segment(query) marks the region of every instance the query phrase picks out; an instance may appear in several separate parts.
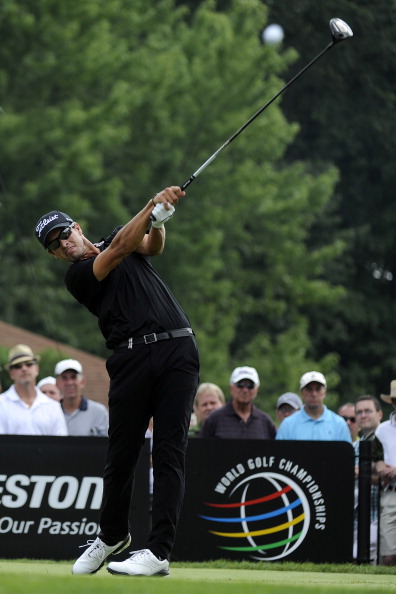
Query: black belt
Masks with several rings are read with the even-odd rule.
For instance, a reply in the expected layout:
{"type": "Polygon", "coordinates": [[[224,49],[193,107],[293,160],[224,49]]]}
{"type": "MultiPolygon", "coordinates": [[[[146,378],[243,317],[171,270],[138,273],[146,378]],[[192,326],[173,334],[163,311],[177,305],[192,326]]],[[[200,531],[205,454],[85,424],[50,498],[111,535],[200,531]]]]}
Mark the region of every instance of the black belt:
{"type": "Polygon", "coordinates": [[[191,328],[182,328],[159,333],[153,333],[138,337],[132,337],[121,342],[116,345],[116,349],[124,347],[129,347],[127,348],[132,349],[134,345],[143,344],[149,344],[154,343],[158,341],[176,338],[189,336],[193,336],[195,334],[191,328]]]}

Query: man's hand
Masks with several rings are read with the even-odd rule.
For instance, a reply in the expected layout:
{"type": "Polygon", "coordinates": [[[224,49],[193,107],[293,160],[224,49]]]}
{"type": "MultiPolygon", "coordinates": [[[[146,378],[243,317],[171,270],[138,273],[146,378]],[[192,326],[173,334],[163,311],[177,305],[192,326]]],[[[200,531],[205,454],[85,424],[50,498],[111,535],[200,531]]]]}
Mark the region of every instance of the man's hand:
{"type": "Polygon", "coordinates": [[[396,467],[384,463],[384,461],[379,461],[376,465],[377,471],[380,478],[383,484],[386,485],[395,480],[396,476],[396,467]]]}
{"type": "Polygon", "coordinates": [[[152,212],[150,217],[152,222],[152,227],[157,228],[161,227],[165,222],[173,216],[175,209],[173,205],[169,204],[167,209],[164,204],[161,202],[157,203],[152,212]]]}
{"type": "Polygon", "coordinates": [[[167,220],[173,216],[175,208],[174,208],[180,197],[185,196],[185,192],[181,190],[181,188],[177,186],[171,186],[166,188],[154,196],[152,201],[155,206],[150,216],[150,219],[154,228],[160,228],[167,220]]]}

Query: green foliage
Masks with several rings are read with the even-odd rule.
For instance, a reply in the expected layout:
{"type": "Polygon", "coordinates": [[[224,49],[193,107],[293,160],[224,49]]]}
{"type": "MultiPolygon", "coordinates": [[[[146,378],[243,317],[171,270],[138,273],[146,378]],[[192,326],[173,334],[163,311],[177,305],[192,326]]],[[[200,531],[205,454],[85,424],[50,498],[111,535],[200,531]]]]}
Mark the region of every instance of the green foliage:
{"type": "MultiPolygon", "coordinates": [[[[48,258],[31,233],[38,216],[54,208],[66,211],[81,223],[86,234],[95,241],[129,219],[154,193],[169,184],[181,183],[284,84],[280,77],[298,56],[293,48],[261,45],[258,34],[267,21],[267,8],[258,0],[234,0],[222,9],[211,0],[195,4],[192,10],[171,0],[99,0],[76,3],[72,0],[13,0],[0,6],[0,95],[1,99],[0,138],[0,169],[3,191],[0,250],[3,267],[0,289],[7,298],[0,304],[0,317],[10,322],[98,354],[106,354],[95,321],[63,288],[64,264],[48,258]]],[[[328,233],[316,238],[317,221],[330,220],[335,209],[330,203],[339,175],[330,163],[315,168],[309,159],[285,159],[299,132],[298,125],[287,122],[279,99],[220,155],[189,188],[168,228],[167,251],[154,262],[189,314],[200,345],[203,381],[214,381],[226,390],[232,367],[243,364],[256,365],[262,380],[262,406],[272,411],[279,392],[297,388],[298,377],[310,367],[319,367],[337,381],[337,351],[312,355],[308,312],[339,302],[343,296],[342,282],[328,282],[326,271],[337,263],[344,250],[344,239],[328,233]]]]}
{"type": "MultiPolygon", "coordinates": [[[[394,39],[396,12],[394,3],[382,0],[374,4],[366,0],[336,0],[329,5],[308,0],[301,0],[291,3],[285,0],[267,2],[271,21],[281,23],[285,31],[285,46],[299,48],[300,58],[292,68],[298,70],[326,44],[327,24],[331,17],[338,16],[347,21],[354,31],[354,38],[335,47],[329,55],[318,63],[310,74],[300,80],[298,93],[284,96],[284,111],[289,119],[300,123],[300,133],[289,147],[287,158],[292,164],[297,159],[310,159],[318,169],[330,161],[336,165],[340,174],[336,192],[337,199],[331,227],[326,219],[319,217],[316,224],[319,235],[324,233],[330,243],[342,238],[347,248],[343,256],[327,268],[325,277],[328,283],[345,286],[344,296],[319,308],[310,306],[306,311],[310,320],[309,334],[312,338],[311,356],[318,360],[324,353],[337,351],[339,355],[339,372],[344,398],[372,392],[377,395],[389,389],[390,381],[395,377],[396,347],[393,338],[396,332],[395,278],[396,272],[394,224],[396,220],[394,193],[396,171],[393,162],[396,138],[394,111],[396,84],[393,74],[396,51],[394,39]]],[[[315,238],[311,239],[309,245],[315,245],[315,238]]]]}

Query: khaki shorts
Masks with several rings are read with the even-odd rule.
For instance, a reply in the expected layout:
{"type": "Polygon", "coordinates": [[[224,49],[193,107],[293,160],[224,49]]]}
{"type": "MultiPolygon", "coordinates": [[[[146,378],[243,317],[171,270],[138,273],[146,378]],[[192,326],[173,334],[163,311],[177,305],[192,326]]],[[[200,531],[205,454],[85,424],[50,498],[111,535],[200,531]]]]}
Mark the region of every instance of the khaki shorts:
{"type": "Polygon", "coordinates": [[[384,489],[381,494],[380,509],[380,556],[396,555],[396,491],[388,491],[384,489]]]}

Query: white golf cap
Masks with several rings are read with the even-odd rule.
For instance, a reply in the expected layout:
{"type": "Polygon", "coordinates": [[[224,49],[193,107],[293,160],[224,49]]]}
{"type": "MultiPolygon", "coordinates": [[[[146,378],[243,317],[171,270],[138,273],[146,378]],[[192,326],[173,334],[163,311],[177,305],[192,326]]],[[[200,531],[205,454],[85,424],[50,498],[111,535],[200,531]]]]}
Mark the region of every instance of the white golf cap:
{"type": "Polygon", "coordinates": [[[52,376],[47,376],[39,381],[37,385],[37,386],[40,390],[42,386],[45,385],[49,384],[52,385],[56,385],[56,379],[52,376]]]}
{"type": "Polygon", "coordinates": [[[325,387],[326,387],[326,380],[324,376],[321,372],[313,371],[311,371],[306,373],[301,377],[300,382],[300,388],[302,389],[308,384],[312,382],[317,382],[321,384],[325,387]]]}
{"type": "Polygon", "coordinates": [[[294,393],[288,392],[283,394],[278,398],[276,409],[277,408],[278,408],[284,404],[286,404],[290,405],[293,409],[298,410],[302,408],[303,407],[303,403],[299,396],[294,393]]]}
{"type": "Polygon", "coordinates": [[[257,372],[255,368],[247,366],[242,366],[244,367],[239,367],[235,368],[231,375],[230,379],[230,383],[234,384],[241,380],[245,379],[249,379],[253,381],[256,386],[260,385],[259,377],[257,372]]]}
{"type": "Polygon", "coordinates": [[[72,370],[77,372],[78,373],[83,373],[83,369],[81,364],[77,360],[71,359],[67,359],[58,362],[55,367],[54,373],[55,377],[61,374],[65,371],[68,370],[72,370]]]}

